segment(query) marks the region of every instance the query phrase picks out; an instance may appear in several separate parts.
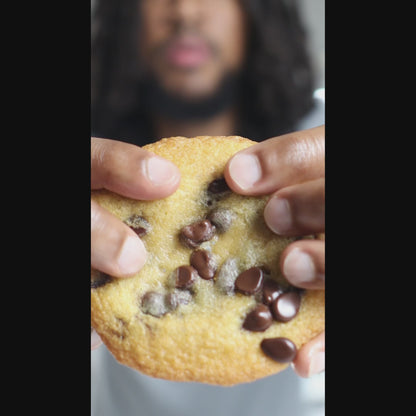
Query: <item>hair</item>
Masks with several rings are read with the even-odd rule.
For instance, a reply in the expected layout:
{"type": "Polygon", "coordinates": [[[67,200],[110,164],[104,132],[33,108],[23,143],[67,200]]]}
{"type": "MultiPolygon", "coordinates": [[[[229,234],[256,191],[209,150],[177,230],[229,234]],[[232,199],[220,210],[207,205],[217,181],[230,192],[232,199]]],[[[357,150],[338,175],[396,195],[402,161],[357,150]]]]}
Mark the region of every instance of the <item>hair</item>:
{"type": "MultiPolygon", "coordinates": [[[[276,0],[242,0],[241,3],[245,10],[249,20],[249,34],[246,61],[242,75],[243,93],[239,100],[239,122],[237,134],[256,140],[261,140],[287,132],[295,128],[296,124],[313,106],[313,72],[307,46],[306,30],[301,19],[296,1],[276,0]]],[[[139,88],[141,75],[137,39],[139,20],[138,0],[124,0],[120,2],[112,0],[97,0],[92,15],[91,74],[91,120],[92,134],[115,139],[128,140],[131,136],[152,137],[151,126],[145,111],[146,103],[140,103],[139,88]]]]}

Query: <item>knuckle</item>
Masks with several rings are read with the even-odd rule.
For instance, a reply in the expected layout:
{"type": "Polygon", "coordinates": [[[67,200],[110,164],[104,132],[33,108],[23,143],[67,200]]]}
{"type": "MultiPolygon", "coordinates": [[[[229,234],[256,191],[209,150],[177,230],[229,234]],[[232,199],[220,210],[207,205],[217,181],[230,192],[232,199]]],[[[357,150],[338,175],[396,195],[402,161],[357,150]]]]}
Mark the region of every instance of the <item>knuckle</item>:
{"type": "Polygon", "coordinates": [[[94,138],[91,142],[91,148],[92,162],[96,163],[98,165],[104,165],[108,154],[107,150],[108,146],[108,142],[104,139],[100,139],[94,138]]]}
{"type": "Polygon", "coordinates": [[[114,171],[114,167],[117,163],[117,153],[114,148],[115,144],[111,140],[103,139],[97,139],[91,142],[91,168],[95,178],[99,178],[98,181],[101,187],[105,187],[108,182],[113,171],[114,171]]]}
{"type": "Polygon", "coordinates": [[[287,162],[303,176],[310,170],[312,165],[322,170],[324,169],[324,143],[321,139],[309,134],[301,137],[296,136],[292,136],[289,141],[287,155],[287,162]]]}

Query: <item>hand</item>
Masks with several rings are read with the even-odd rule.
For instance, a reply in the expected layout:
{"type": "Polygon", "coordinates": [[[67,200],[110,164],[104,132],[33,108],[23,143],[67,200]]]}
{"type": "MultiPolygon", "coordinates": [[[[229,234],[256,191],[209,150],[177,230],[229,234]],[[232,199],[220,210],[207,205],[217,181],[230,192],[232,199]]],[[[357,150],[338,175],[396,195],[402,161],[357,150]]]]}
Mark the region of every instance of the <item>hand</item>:
{"type": "MultiPolygon", "coordinates": [[[[321,126],[314,128],[272,138],[239,152],[230,159],[225,170],[225,176],[228,184],[235,192],[245,195],[272,195],[264,210],[264,218],[270,229],[277,234],[287,236],[298,236],[325,232],[325,127],[321,126]]],[[[325,243],[323,239],[316,240],[299,240],[292,243],[282,252],[281,261],[282,272],[289,282],[296,286],[308,289],[325,289],[325,243]]],[[[303,377],[307,377],[324,370],[325,334],[321,333],[302,347],[299,351],[293,363],[294,372],[303,377]]]]}
{"type": "MultiPolygon", "coordinates": [[[[180,180],[180,172],[174,164],[134,145],[107,139],[91,138],[91,189],[94,190],[103,188],[130,198],[142,200],[151,200],[166,197],[171,194],[178,188],[180,180]]],[[[147,254],[144,245],[136,233],[116,217],[93,201],[91,201],[91,267],[115,277],[122,278],[130,276],[138,272],[145,263],[147,254]]],[[[94,335],[91,343],[93,347],[93,338],[95,338],[94,347],[98,347],[99,343],[94,335]]]]}

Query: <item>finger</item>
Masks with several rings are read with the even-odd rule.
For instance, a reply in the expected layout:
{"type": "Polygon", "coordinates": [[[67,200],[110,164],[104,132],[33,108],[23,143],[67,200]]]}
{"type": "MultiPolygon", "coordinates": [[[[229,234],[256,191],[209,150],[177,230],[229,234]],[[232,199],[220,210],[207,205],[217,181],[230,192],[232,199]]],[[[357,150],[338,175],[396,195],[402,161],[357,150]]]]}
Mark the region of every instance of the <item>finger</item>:
{"type": "Polygon", "coordinates": [[[97,349],[98,347],[102,345],[102,341],[100,337],[97,333],[92,327],[91,330],[91,350],[97,349]]]}
{"type": "Polygon", "coordinates": [[[171,162],[139,147],[134,145],[113,140],[96,138],[91,138],[91,189],[97,189],[104,188],[130,198],[146,200],[156,199],[166,197],[175,191],[179,185],[180,179],[180,173],[177,167],[171,162]]]}
{"type": "Polygon", "coordinates": [[[266,205],[264,212],[264,216],[266,223],[271,230],[280,235],[292,236],[319,233],[325,231],[325,179],[322,178],[302,183],[284,188],[273,195],[266,205]]]}
{"type": "Polygon", "coordinates": [[[143,266],[146,260],[147,254],[144,246],[138,235],[116,217],[93,201],[91,201],[91,266],[96,269],[115,277],[128,277],[138,272],[143,266]]]}
{"type": "Polygon", "coordinates": [[[283,274],[290,283],[295,286],[307,289],[312,289],[323,290],[325,287],[325,242],[318,240],[299,240],[289,245],[282,253],[280,260],[281,269],[283,274]]]}
{"type": "Polygon", "coordinates": [[[295,359],[292,363],[292,367],[297,374],[302,377],[310,377],[315,374],[317,374],[325,370],[325,333],[323,332],[317,336],[303,346],[298,352],[295,359]]]}
{"type": "Polygon", "coordinates": [[[284,135],[266,140],[239,152],[228,161],[225,171],[225,177],[229,186],[236,192],[245,195],[255,195],[268,194],[290,185],[324,176],[325,139],[324,134],[324,126],[284,135]]]}

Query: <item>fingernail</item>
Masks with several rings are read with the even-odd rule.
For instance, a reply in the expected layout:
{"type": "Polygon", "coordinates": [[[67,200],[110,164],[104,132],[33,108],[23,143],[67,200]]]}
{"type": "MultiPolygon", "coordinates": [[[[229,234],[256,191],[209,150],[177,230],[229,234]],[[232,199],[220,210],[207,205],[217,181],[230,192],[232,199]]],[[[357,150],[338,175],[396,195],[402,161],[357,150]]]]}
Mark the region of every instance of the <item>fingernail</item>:
{"type": "Polygon", "coordinates": [[[145,163],[145,174],[152,183],[156,186],[165,185],[175,180],[178,174],[178,170],[174,164],[158,156],[154,156],[147,159],[145,163]]]}
{"type": "Polygon", "coordinates": [[[230,163],[229,168],[229,173],[234,182],[243,190],[246,190],[250,188],[259,180],[260,180],[262,175],[261,168],[258,158],[254,155],[242,153],[233,157],[230,163]]]}
{"type": "Polygon", "coordinates": [[[290,206],[289,202],[285,199],[277,197],[272,197],[268,203],[265,208],[264,215],[266,223],[271,230],[277,234],[284,234],[291,229],[292,225],[292,218],[290,206]]]}
{"type": "Polygon", "coordinates": [[[311,357],[308,373],[309,377],[316,374],[320,373],[325,370],[325,351],[319,351],[314,353],[311,357]]]}
{"type": "Polygon", "coordinates": [[[120,250],[119,255],[117,259],[119,270],[122,275],[130,275],[138,272],[143,266],[146,260],[146,251],[144,246],[142,242],[139,237],[133,236],[128,236],[125,240],[120,250]]]}
{"type": "Polygon", "coordinates": [[[283,272],[285,276],[292,284],[297,285],[302,285],[314,281],[316,278],[316,273],[315,266],[310,256],[306,253],[295,247],[286,257],[284,261],[283,268],[283,272]]]}

